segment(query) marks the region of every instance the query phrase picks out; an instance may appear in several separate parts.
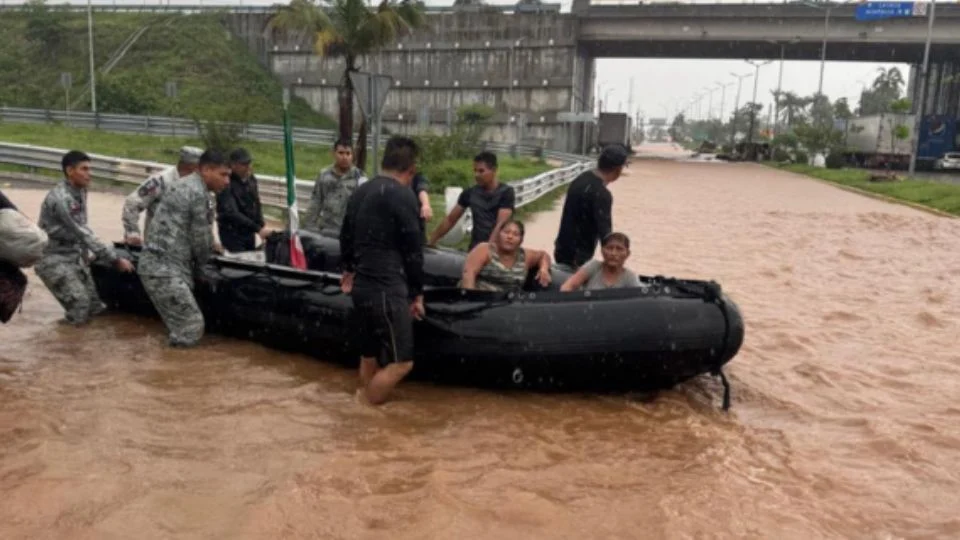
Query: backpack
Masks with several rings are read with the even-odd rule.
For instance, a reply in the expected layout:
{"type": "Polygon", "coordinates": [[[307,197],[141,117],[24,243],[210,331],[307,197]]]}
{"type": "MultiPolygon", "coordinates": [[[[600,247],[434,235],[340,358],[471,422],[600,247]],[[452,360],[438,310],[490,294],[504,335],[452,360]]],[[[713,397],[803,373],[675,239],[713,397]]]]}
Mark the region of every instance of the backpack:
{"type": "Polygon", "coordinates": [[[48,241],[48,234],[17,210],[10,208],[0,209],[0,260],[22,268],[29,267],[36,263],[42,256],[48,241]]]}

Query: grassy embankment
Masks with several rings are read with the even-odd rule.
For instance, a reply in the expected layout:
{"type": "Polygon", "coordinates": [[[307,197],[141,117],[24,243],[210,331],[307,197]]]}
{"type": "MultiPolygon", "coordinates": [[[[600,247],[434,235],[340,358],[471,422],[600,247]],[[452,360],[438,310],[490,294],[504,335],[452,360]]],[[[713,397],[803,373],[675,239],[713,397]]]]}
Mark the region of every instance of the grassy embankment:
{"type": "MultiPolygon", "coordinates": [[[[228,120],[275,124],[281,123],[281,84],[260,64],[242,41],[231,36],[215,14],[131,14],[94,12],[95,63],[101,70],[126,39],[143,27],[148,28],[108,74],[99,73],[97,83],[97,102],[99,112],[188,117],[204,120],[228,120]],[[177,97],[166,96],[166,82],[176,82],[177,97]]],[[[0,19],[0,105],[64,110],[66,96],[60,81],[61,72],[72,74],[70,102],[83,95],[75,110],[89,111],[89,93],[82,92],[89,81],[86,14],[51,9],[44,14],[6,13],[0,19]]],[[[335,124],[331,119],[312,110],[304,100],[296,98],[291,101],[291,114],[296,125],[303,127],[333,128],[335,124]]]]}
{"type": "Polygon", "coordinates": [[[796,164],[774,166],[782,170],[799,173],[869,194],[879,195],[891,200],[904,202],[913,205],[917,205],[960,217],[960,185],[916,180],[906,180],[895,182],[869,182],[870,172],[856,169],[828,169],[796,164]]]}
{"type": "MultiPolygon", "coordinates": [[[[122,134],[74,128],[60,125],[26,125],[0,122],[0,141],[70,149],[79,149],[96,154],[167,163],[175,163],[178,147],[188,144],[202,146],[202,142],[194,138],[122,134]]],[[[469,186],[472,182],[472,161],[463,159],[424,164],[423,170],[431,185],[431,199],[434,209],[434,217],[429,226],[430,231],[444,215],[443,189],[448,186],[469,186]]],[[[243,146],[253,154],[255,171],[265,174],[282,176],[286,173],[281,143],[243,141],[243,146]]],[[[321,169],[333,162],[330,148],[298,143],[295,147],[297,178],[313,180],[321,169]]],[[[500,157],[500,180],[508,182],[524,179],[551,169],[549,165],[535,159],[500,157]]],[[[546,209],[563,193],[564,189],[558,189],[524,208],[518,215],[524,217],[535,211],[546,209]]],[[[0,165],[3,169],[24,171],[20,168],[0,165]]],[[[59,175],[54,171],[39,171],[55,177],[59,175]]]]}

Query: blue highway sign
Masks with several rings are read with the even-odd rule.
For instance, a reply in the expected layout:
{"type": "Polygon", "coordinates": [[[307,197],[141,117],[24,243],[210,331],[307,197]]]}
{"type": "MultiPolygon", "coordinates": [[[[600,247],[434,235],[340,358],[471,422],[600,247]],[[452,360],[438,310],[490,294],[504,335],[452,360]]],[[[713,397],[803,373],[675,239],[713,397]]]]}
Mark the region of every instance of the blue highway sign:
{"type": "Polygon", "coordinates": [[[892,18],[922,16],[926,15],[927,9],[927,2],[865,2],[858,5],[855,12],[855,16],[856,20],[863,21],[878,20],[892,18]]]}

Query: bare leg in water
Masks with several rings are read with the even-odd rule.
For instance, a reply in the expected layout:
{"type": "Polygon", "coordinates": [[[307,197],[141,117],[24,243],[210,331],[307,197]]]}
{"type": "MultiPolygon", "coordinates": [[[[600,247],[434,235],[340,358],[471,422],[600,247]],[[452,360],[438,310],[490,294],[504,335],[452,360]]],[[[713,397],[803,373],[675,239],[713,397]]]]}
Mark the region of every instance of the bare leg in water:
{"type": "Polygon", "coordinates": [[[376,358],[372,357],[361,357],[359,372],[361,384],[362,388],[366,388],[377,372],[379,368],[376,358]]]}
{"type": "Polygon", "coordinates": [[[366,400],[373,405],[379,405],[387,401],[390,393],[395,387],[413,368],[413,360],[389,364],[385,367],[379,369],[374,358],[361,358],[361,382],[363,386],[362,392],[366,400]],[[364,379],[367,375],[372,373],[369,379],[364,379]]]}

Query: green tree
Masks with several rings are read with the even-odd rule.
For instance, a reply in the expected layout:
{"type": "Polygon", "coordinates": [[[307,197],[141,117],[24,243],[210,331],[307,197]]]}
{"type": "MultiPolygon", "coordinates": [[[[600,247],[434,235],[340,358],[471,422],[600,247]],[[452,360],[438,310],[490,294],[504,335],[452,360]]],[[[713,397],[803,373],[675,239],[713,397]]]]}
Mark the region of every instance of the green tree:
{"type": "MultiPolygon", "coordinates": [[[[418,0],[381,0],[377,6],[370,6],[363,0],[291,0],[290,4],[281,8],[269,21],[268,28],[286,31],[301,39],[312,37],[316,52],[324,56],[339,56],[345,59],[345,67],[339,91],[339,133],[342,138],[352,140],[353,130],[353,87],[348,74],[359,70],[358,59],[393,43],[403,35],[424,25],[426,21],[422,2],[418,0]]],[[[365,120],[361,125],[355,154],[357,166],[365,168],[367,126],[365,120]]]]}
{"type": "Polygon", "coordinates": [[[686,131],[686,121],[684,113],[679,113],[674,118],[668,131],[674,142],[681,142],[685,140],[687,136],[686,131]]]}
{"type": "Polygon", "coordinates": [[[858,113],[862,115],[869,115],[891,112],[890,105],[901,98],[904,81],[902,74],[895,66],[886,70],[881,67],[870,88],[862,91],[858,113]]]}
{"type": "Polygon", "coordinates": [[[847,98],[839,98],[833,105],[833,113],[835,118],[847,120],[854,117],[853,113],[850,108],[847,98]]]}
{"type": "Polygon", "coordinates": [[[55,62],[67,40],[67,28],[63,21],[62,14],[50,9],[43,0],[31,0],[25,5],[26,16],[26,27],[25,36],[39,51],[39,56],[55,62]]]}

